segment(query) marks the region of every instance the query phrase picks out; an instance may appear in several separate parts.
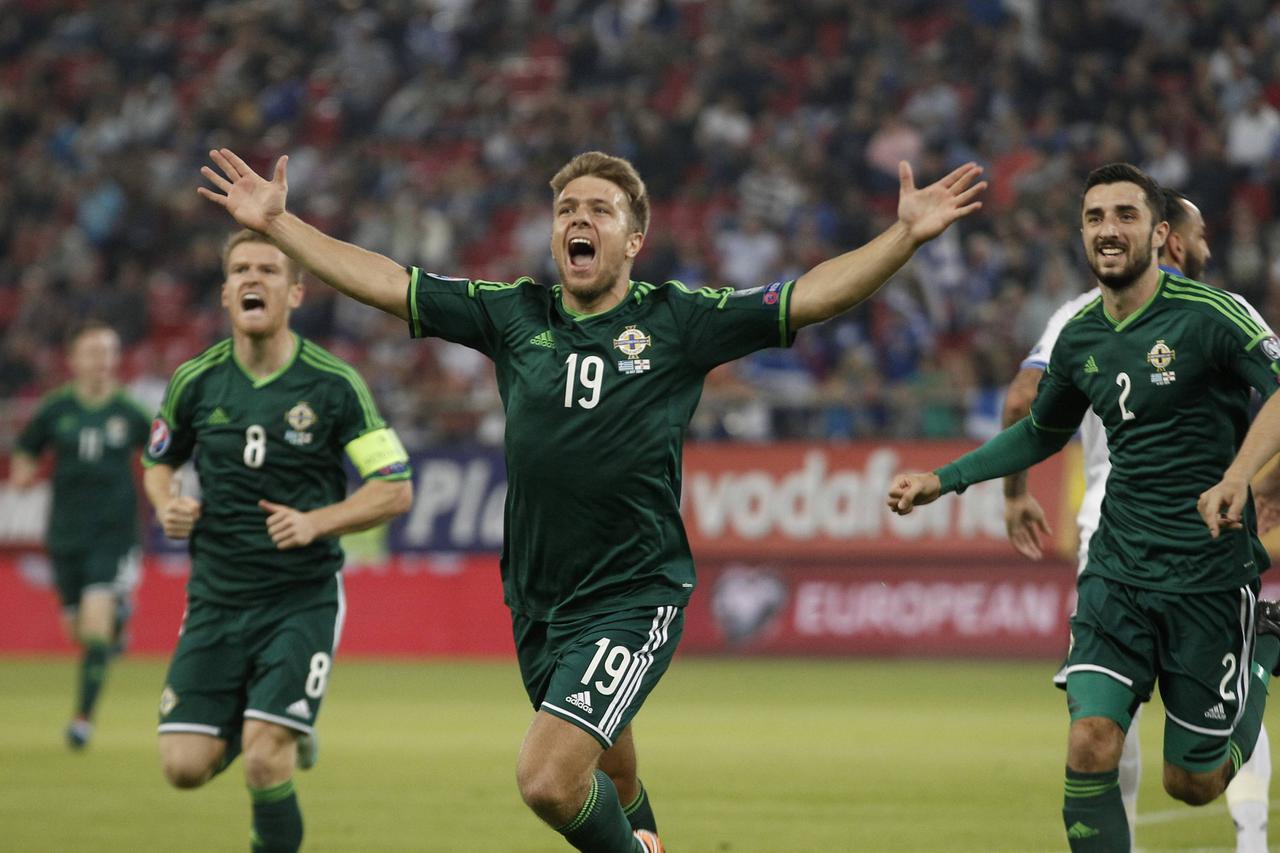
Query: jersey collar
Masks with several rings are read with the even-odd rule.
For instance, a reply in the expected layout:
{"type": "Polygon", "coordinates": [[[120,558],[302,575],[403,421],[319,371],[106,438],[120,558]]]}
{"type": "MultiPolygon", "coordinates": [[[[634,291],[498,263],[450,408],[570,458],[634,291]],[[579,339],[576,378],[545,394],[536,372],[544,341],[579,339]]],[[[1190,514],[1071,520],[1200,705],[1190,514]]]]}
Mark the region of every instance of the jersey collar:
{"type": "Polygon", "coordinates": [[[1145,313],[1162,291],[1169,274],[1164,267],[1161,266],[1157,285],[1148,300],[1123,320],[1118,322],[1107,312],[1104,301],[1102,305],[1102,315],[1111,326],[1115,332],[1120,332],[1132,324],[1145,313]]]}
{"type": "Polygon", "coordinates": [[[232,359],[235,364],[255,389],[263,387],[274,381],[289,370],[298,358],[302,347],[302,343],[299,334],[293,331],[292,335],[294,343],[292,354],[283,366],[268,376],[259,378],[254,376],[236,356],[234,344],[230,347],[232,359]]]}

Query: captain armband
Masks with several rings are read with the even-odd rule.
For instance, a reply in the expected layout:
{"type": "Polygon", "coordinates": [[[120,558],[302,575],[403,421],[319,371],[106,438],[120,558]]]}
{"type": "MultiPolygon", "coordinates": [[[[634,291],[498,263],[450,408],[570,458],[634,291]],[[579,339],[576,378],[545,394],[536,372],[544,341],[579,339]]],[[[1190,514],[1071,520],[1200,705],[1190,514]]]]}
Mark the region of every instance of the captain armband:
{"type": "Polygon", "coordinates": [[[345,445],[345,451],[361,477],[365,479],[372,477],[401,479],[410,473],[408,454],[394,431],[387,426],[364,434],[345,445]]]}

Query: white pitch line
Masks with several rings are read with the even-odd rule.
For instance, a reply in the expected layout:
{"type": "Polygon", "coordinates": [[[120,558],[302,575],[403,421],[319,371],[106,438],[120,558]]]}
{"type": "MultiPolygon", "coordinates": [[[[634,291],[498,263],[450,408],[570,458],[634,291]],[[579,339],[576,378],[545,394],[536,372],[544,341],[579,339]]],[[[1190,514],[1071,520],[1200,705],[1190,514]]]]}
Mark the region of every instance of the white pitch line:
{"type": "MultiPolygon", "coordinates": [[[[1139,813],[1136,821],[1138,826],[1159,824],[1198,818],[1210,815],[1222,815],[1227,814],[1228,810],[1225,802],[1220,801],[1203,807],[1192,807],[1188,806],[1162,811],[1139,813]]],[[[1273,800],[1268,803],[1269,810],[1273,810],[1280,806],[1280,800],[1273,800]]]]}

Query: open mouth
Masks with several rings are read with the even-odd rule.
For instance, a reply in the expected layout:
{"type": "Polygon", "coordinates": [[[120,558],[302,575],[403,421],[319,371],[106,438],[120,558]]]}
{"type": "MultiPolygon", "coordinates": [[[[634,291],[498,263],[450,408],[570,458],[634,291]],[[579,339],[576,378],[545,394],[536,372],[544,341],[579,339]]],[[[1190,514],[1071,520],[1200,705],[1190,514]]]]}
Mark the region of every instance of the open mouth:
{"type": "Polygon", "coordinates": [[[261,294],[254,292],[250,292],[242,295],[240,300],[240,304],[243,312],[264,311],[266,306],[265,300],[261,294]]]}
{"type": "Polygon", "coordinates": [[[568,241],[568,258],[570,266],[575,269],[584,270],[590,267],[596,256],[596,248],[590,240],[584,237],[574,237],[568,241]]]}
{"type": "Polygon", "coordinates": [[[1123,256],[1125,252],[1125,248],[1118,244],[1107,243],[1109,244],[1103,244],[1098,247],[1097,252],[1100,256],[1111,258],[1123,256]]]}

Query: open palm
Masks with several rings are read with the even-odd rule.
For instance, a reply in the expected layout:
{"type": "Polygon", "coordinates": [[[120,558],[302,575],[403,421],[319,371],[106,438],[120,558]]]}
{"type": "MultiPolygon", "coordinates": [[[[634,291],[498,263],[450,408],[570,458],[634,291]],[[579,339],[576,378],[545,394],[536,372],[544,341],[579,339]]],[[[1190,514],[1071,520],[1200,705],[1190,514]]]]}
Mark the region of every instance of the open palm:
{"type": "Polygon", "coordinates": [[[273,219],[284,213],[288,189],[286,173],[288,155],[280,157],[276,163],[272,177],[269,181],[256,173],[237,155],[227,148],[210,151],[210,157],[221,172],[205,165],[200,172],[218,191],[201,186],[197,190],[200,195],[222,206],[243,226],[264,233],[273,219]]]}
{"type": "Polygon", "coordinates": [[[911,166],[905,160],[899,164],[900,190],[898,216],[918,244],[934,238],[953,222],[981,208],[982,202],[976,200],[987,186],[987,182],[972,183],[982,172],[982,168],[973,162],[966,163],[938,181],[923,188],[915,188],[911,166]]]}

